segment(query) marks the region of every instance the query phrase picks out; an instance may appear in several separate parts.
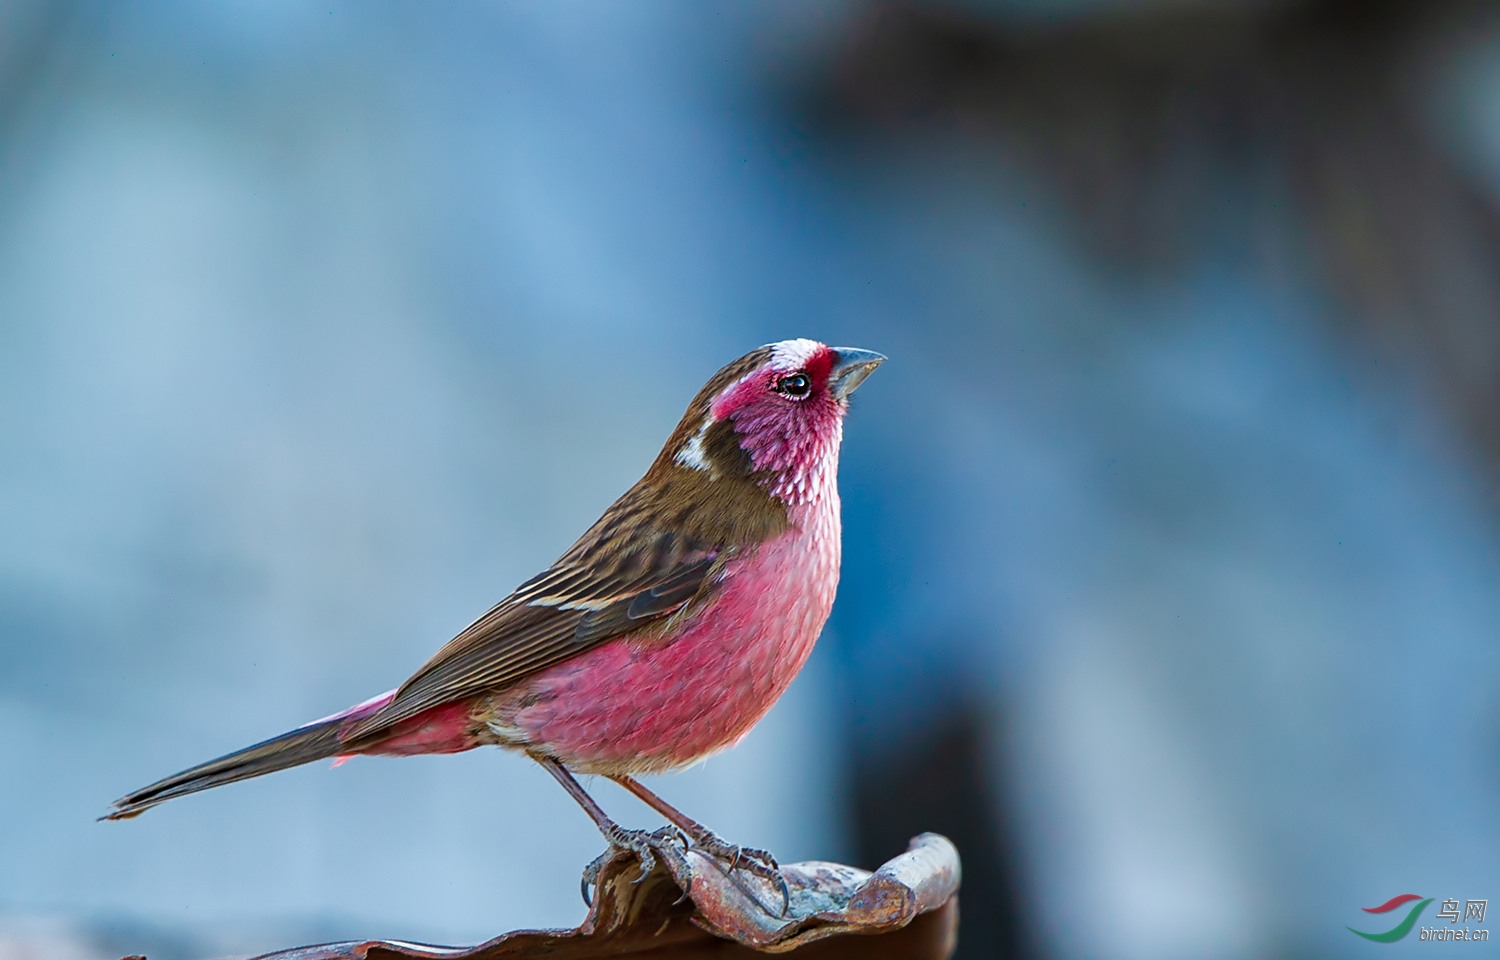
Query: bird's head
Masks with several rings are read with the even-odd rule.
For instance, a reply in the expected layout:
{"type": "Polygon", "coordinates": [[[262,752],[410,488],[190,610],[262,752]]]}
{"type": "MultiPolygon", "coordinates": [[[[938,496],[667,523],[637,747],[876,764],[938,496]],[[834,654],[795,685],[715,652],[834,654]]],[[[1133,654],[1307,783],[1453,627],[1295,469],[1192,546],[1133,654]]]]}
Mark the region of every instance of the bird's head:
{"type": "Polygon", "coordinates": [[[849,395],[886,357],[872,351],[827,345],[809,339],[792,339],[764,346],[723,367],[698,394],[663,451],[660,463],[704,473],[710,479],[754,477],[768,492],[789,505],[804,502],[817,494],[820,484],[832,481],[849,395]]]}

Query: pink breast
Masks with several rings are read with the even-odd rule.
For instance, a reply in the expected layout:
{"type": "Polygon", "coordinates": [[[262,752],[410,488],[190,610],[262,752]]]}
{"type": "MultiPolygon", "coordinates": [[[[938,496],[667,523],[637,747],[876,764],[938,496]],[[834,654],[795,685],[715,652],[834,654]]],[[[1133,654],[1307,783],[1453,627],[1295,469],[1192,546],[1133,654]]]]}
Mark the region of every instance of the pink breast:
{"type": "Polygon", "coordinates": [[[495,704],[502,725],[515,731],[518,739],[544,749],[580,773],[653,773],[684,765],[735,743],[770,709],[805,662],[828,616],[836,590],[840,558],[837,494],[797,509],[793,527],[779,538],[726,565],[725,577],[713,601],[679,625],[676,639],[616,640],[539,674],[495,704]]]}

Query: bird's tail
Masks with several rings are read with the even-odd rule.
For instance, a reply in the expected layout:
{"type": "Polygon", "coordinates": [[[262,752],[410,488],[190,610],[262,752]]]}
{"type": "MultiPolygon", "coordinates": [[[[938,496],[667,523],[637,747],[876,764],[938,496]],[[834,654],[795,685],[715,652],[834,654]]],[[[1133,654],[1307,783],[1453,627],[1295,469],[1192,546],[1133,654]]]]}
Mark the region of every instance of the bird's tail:
{"type": "Polygon", "coordinates": [[[303,726],[281,735],[192,767],[131,793],[114,802],[110,811],[100,819],[119,820],[131,818],[158,804],[174,798],[327,758],[354,752],[340,736],[350,722],[374,712],[391,699],[393,691],[344,712],[303,726]]]}

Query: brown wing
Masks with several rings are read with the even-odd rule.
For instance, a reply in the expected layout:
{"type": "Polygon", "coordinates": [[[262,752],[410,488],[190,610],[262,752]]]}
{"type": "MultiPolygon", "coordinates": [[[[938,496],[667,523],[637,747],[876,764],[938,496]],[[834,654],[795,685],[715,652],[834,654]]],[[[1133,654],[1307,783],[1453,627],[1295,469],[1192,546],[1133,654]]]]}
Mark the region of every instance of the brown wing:
{"type": "Polygon", "coordinates": [[[508,686],[536,672],[611,639],[628,634],[671,615],[694,598],[712,589],[726,546],[702,542],[677,531],[653,526],[636,498],[622,498],[559,562],[524,584],[453,639],[401,687],[390,704],[349,730],[344,741],[359,740],[434,706],[508,686]]]}
{"type": "MultiPolygon", "coordinates": [[[[648,568],[632,578],[605,571],[595,580],[572,584],[579,592],[574,595],[549,593],[531,598],[520,590],[461,633],[401,687],[391,704],[369,719],[380,728],[442,703],[509,686],[529,675],[611,639],[637,630],[678,610],[705,587],[718,557],[714,552],[691,551],[667,565],[648,568]]],[[[576,582],[575,571],[554,566],[543,577],[560,576],[576,582]]]]}

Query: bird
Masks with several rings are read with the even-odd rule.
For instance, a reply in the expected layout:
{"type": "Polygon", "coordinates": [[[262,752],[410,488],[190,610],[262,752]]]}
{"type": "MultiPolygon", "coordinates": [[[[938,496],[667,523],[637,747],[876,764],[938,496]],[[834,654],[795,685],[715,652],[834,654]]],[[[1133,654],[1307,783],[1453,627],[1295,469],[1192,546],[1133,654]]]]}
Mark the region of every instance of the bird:
{"type": "MultiPolygon", "coordinates": [[[[682,769],[735,744],[770,710],[805,663],[832,610],[841,560],[840,504],[836,474],[849,395],[887,358],[877,352],[798,338],[761,346],[723,367],[700,389],[650,467],[556,562],[525,582],[454,637],[398,688],[286,733],[181,771],[119,798],[101,820],[124,820],[171,799],[323,759],[453,753],[491,744],[523,752],[545,768],[586,812],[611,846],[636,852],[644,878],[664,833],[627,830],[611,820],[575,777],[602,774],[646,802],[677,829],[682,843],[779,883],[786,908],[786,884],[769,852],[730,844],[647,789],[635,777],[682,769]]],[[[600,860],[583,876],[585,900],[600,860]]]]}

